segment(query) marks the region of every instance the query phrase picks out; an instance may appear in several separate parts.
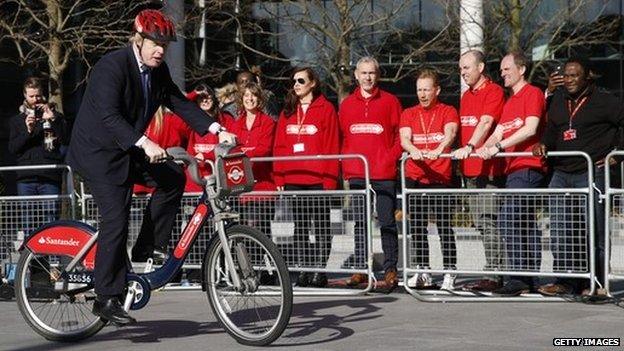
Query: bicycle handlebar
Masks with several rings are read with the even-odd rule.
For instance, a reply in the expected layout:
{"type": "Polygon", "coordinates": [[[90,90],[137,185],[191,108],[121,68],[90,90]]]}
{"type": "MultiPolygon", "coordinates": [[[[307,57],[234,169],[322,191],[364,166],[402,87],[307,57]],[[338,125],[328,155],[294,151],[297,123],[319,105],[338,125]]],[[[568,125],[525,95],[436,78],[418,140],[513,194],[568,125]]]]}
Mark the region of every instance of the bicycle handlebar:
{"type": "Polygon", "coordinates": [[[183,162],[188,168],[188,172],[193,182],[201,186],[205,186],[206,182],[201,176],[199,171],[198,160],[189,154],[187,152],[184,148],[180,147],[170,147],[166,151],[174,160],[178,160],[183,162]]]}

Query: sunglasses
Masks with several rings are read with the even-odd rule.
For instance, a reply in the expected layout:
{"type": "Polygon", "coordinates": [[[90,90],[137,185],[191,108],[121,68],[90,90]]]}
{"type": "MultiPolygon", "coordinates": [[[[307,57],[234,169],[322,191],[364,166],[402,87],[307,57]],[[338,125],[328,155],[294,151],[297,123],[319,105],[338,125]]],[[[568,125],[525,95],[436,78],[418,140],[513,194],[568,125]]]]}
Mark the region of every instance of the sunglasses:
{"type": "Polygon", "coordinates": [[[305,85],[307,83],[305,79],[303,78],[296,78],[298,79],[293,79],[293,84],[299,83],[301,85],[305,85]]]}

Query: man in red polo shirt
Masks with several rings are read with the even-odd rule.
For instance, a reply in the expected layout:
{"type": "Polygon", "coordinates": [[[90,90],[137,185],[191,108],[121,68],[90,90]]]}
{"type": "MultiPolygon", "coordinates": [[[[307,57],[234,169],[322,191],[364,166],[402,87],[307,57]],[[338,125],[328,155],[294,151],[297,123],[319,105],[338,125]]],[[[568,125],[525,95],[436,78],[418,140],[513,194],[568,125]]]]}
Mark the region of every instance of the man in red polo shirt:
{"type": "MultiPolygon", "coordinates": [[[[530,152],[539,142],[544,121],[543,116],[545,102],[543,91],[525,81],[524,75],[527,69],[527,60],[521,52],[513,52],[506,55],[501,61],[500,68],[505,87],[511,89],[512,94],[504,105],[501,118],[494,132],[476,152],[482,159],[488,160],[499,152],[530,152]]],[[[507,254],[507,270],[520,271],[539,271],[541,262],[541,234],[537,229],[535,224],[534,201],[523,196],[514,197],[510,195],[504,202],[499,220],[500,231],[505,239],[507,254]]],[[[506,187],[522,189],[537,188],[543,185],[545,170],[544,158],[529,156],[527,157],[511,157],[505,161],[506,187]]],[[[493,292],[505,296],[515,296],[531,291],[535,286],[532,277],[517,277],[508,279],[504,287],[493,292]]]]}
{"type": "MultiPolygon", "coordinates": [[[[504,93],[502,88],[490,80],[484,73],[485,67],[484,53],[477,50],[471,50],[464,53],[460,58],[459,64],[461,77],[470,88],[462,94],[460,105],[460,141],[461,147],[453,152],[453,157],[462,161],[461,167],[464,179],[464,184],[468,189],[481,188],[498,188],[503,186],[502,170],[503,164],[501,159],[484,160],[469,156],[473,151],[480,147],[493,131],[500,117],[504,101],[504,93]]],[[[473,223],[477,230],[481,231],[485,251],[486,265],[484,269],[489,271],[498,270],[504,265],[504,250],[497,230],[496,223],[499,204],[493,196],[482,195],[469,197],[469,205],[473,223]]],[[[502,282],[499,276],[488,279],[483,279],[465,288],[483,291],[490,291],[500,288],[502,282]]]]}
{"type": "MultiPolygon", "coordinates": [[[[438,102],[438,96],[441,90],[437,71],[430,69],[423,69],[417,74],[416,85],[419,104],[404,111],[401,116],[400,132],[402,148],[408,152],[411,159],[405,164],[406,187],[423,189],[438,188],[447,188],[451,186],[451,160],[447,158],[439,158],[440,153],[450,153],[450,145],[454,142],[458,127],[459,120],[457,112],[454,107],[438,102]]],[[[412,196],[408,199],[410,207],[416,211],[409,211],[409,223],[408,232],[411,236],[410,255],[410,265],[425,269],[429,269],[429,248],[427,236],[427,230],[430,214],[435,214],[437,230],[442,248],[444,270],[456,270],[456,245],[451,224],[454,202],[449,196],[432,196],[412,196]]],[[[407,281],[408,287],[425,288],[432,286],[431,273],[425,272],[416,275],[407,281]]],[[[441,289],[446,290],[454,290],[455,274],[446,273],[441,289]]]]}
{"type": "MultiPolygon", "coordinates": [[[[397,268],[398,256],[398,240],[396,222],[394,216],[396,205],[396,188],[397,162],[400,157],[402,150],[399,138],[399,122],[402,108],[398,99],[393,95],[378,88],[379,66],[377,60],[371,57],[364,57],[357,62],[355,76],[359,87],[341,103],[339,110],[339,121],[342,137],[341,154],[363,154],[367,159],[370,170],[371,185],[374,191],[377,217],[380,227],[384,260],[383,267],[385,271],[384,282],[389,291],[393,290],[398,284],[397,268]]],[[[365,168],[360,160],[345,160],[342,165],[343,176],[349,182],[350,189],[364,189],[365,168]]],[[[355,254],[356,262],[361,263],[367,248],[364,221],[357,221],[355,231],[355,254]]],[[[347,285],[357,285],[368,281],[368,276],[361,274],[355,274],[347,281],[347,285]]]]}

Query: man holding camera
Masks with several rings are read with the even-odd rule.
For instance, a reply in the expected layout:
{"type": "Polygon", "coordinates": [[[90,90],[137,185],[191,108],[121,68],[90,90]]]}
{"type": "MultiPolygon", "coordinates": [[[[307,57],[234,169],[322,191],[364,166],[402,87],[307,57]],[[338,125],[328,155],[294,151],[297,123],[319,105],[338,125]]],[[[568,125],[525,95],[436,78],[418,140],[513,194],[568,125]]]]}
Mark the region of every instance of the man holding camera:
{"type": "MultiPolygon", "coordinates": [[[[67,126],[65,119],[49,105],[44,103],[40,79],[29,77],[23,85],[24,103],[19,109],[19,114],[10,119],[10,127],[9,150],[17,157],[17,165],[22,166],[63,163],[63,147],[68,144],[67,126]]],[[[17,192],[19,196],[40,195],[55,195],[61,193],[62,173],[57,170],[46,170],[37,169],[17,171],[17,192]]],[[[59,208],[58,203],[54,201],[44,207],[43,211],[45,218],[34,219],[32,215],[35,211],[31,208],[23,208],[23,230],[28,233],[40,224],[57,219],[59,208]],[[38,223],[33,223],[36,219],[38,223]]]]}

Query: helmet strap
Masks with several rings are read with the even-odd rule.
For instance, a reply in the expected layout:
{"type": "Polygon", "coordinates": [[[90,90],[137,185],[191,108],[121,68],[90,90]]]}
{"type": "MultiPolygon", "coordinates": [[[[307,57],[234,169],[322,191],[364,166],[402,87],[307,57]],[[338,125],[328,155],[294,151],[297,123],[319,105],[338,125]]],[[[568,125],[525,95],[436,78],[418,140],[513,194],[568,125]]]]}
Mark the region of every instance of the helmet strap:
{"type": "Polygon", "coordinates": [[[139,59],[142,65],[143,64],[144,64],[142,56],[142,50],[145,38],[141,35],[140,34],[141,40],[140,38],[140,43],[136,43],[136,46],[138,50],[139,54],[139,59]]]}

